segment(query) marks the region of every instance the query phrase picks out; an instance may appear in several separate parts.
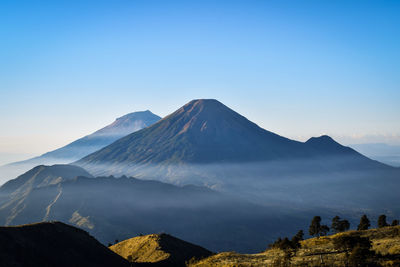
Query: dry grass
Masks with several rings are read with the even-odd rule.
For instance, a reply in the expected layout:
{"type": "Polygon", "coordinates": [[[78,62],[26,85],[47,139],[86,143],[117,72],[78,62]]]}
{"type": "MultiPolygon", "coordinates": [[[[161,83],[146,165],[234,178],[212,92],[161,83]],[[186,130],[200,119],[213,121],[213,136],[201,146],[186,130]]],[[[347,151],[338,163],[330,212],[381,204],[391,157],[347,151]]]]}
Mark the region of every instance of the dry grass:
{"type": "Polygon", "coordinates": [[[166,234],[150,234],[152,235],[139,236],[121,242],[110,247],[113,251],[131,262],[140,263],[156,263],[160,266],[185,266],[185,262],[189,261],[192,258],[204,258],[210,256],[211,252],[199,246],[187,242],[166,234]]]}
{"type": "Polygon", "coordinates": [[[149,262],[153,263],[165,260],[169,258],[170,254],[162,250],[160,244],[160,235],[156,234],[151,234],[153,235],[140,236],[129,239],[118,243],[110,247],[111,250],[128,260],[134,262],[149,262]]]}
{"type": "MultiPolygon", "coordinates": [[[[335,250],[333,244],[333,240],[339,236],[344,235],[349,235],[358,231],[348,231],[346,232],[324,237],[307,239],[301,242],[302,247],[297,252],[295,256],[291,258],[290,266],[321,266],[321,256],[318,254],[322,254],[322,259],[326,266],[344,266],[345,254],[335,250]]],[[[204,267],[208,266],[219,267],[238,267],[285,266],[285,260],[283,251],[276,249],[270,249],[262,253],[256,254],[240,254],[232,252],[226,252],[217,254],[197,262],[193,262],[188,266],[195,267],[204,267]]],[[[358,232],[363,236],[369,237],[373,244],[372,249],[377,253],[386,256],[378,260],[382,266],[400,266],[399,263],[391,260],[392,255],[400,258],[400,226],[394,227],[387,227],[379,229],[374,229],[358,232]]]]}

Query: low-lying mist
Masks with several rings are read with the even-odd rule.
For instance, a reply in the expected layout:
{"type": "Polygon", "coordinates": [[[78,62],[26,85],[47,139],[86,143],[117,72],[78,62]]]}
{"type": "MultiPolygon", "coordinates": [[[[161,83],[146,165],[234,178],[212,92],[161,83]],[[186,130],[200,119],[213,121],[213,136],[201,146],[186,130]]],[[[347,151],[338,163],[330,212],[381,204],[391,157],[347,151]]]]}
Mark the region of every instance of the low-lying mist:
{"type": "Polygon", "coordinates": [[[400,195],[397,190],[400,186],[400,171],[377,162],[371,165],[364,165],[362,161],[341,156],[317,159],[277,161],[242,163],[199,164],[144,164],[140,165],[108,164],[98,164],[82,165],[94,175],[127,175],[142,179],[163,181],[177,185],[186,185],[191,184],[203,186],[240,197],[258,204],[267,205],[291,206],[299,209],[322,208],[332,208],[352,212],[356,210],[362,210],[377,213],[389,210],[394,213],[399,213],[400,209],[393,203],[400,201],[400,195]]]}
{"type": "MultiPolygon", "coordinates": [[[[391,177],[387,172],[374,169],[358,170],[346,169],[340,161],[330,161],[331,166],[326,165],[315,167],[315,162],[296,161],[289,164],[281,162],[264,162],[240,164],[184,164],[135,166],[139,179],[124,177],[84,177],[79,174],[71,175],[72,172],[89,174],[83,169],[70,165],[40,166],[21,176],[19,180],[7,185],[8,195],[0,195],[0,218],[3,224],[12,225],[47,220],[57,220],[76,225],[87,230],[102,242],[106,244],[116,239],[122,240],[140,234],[166,232],[216,251],[227,250],[236,250],[242,252],[259,252],[279,236],[292,235],[300,229],[306,230],[312,217],[316,215],[322,216],[325,223],[329,224],[331,218],[338,215],[349,220],[354,228],[361,215],[365,213],[373,219],[383,212],[391,218],[400,218],[397,204],[399,199],[397,190],[399,181],[396,171],[391,177]],[[337,166],[337,171],[326,172],[325,168],[332,170],[332,166],[337,166]],[[148,179],[157,179],[170,182],[166,183],[148,179]]],[[[97,167],[123,171],[127,166],[104,165],[97,167]]]]}

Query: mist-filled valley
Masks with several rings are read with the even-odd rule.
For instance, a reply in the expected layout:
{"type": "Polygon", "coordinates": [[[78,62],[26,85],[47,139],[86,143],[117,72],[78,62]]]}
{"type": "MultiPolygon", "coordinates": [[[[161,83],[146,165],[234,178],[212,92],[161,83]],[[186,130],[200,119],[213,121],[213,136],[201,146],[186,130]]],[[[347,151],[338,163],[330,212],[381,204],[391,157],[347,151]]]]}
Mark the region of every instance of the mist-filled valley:
{"type": "Polygon", "coordinates": [[[71,178],[68,174],[79,175],[86,173],[83,169],[67,165],[57,165],[50,167],[40,166],[16,180],[7,183],[1,189],[1,201],[0,216],[4,225],[15,225],[40,221],[57,220],[76,225],[88,231],[100,241],[106,244],[116,239],[123,240],[135,235],[165,232],[217,251],[232,249],[245,252],[256,252],[263,248],[267,242],[275,238],[276,234],[297,227],[298,215],[291,214],[290,210],[281,211],[281,207],[273,206],[266,207],[254,204],[234,196],[214,191],[208,188],[188,185],[180,187],[155,181],[146,181],[125,177],[90,177],[78,176],[71,178]]]}

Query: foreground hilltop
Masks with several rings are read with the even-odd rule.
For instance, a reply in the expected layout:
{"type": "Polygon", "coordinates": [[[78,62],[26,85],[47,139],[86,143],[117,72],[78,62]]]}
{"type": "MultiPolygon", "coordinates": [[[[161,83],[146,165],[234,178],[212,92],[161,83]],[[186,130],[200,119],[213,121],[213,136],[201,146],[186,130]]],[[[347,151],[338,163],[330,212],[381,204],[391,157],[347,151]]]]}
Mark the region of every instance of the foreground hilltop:
{"type": "MultiPolygon", "coordinates": [[[[300,242],[301,246],[295,254],[290,260],[290,265],[285,258],[285,254],[284,250],[276,248],[268,249],[264,252],[256,254],[240,254],[233,252],[226,252],[220,253],[199,261],[189,264],[190,267],[231,267],[236,266],[251,267],[278,266],[346,266],[346,253],[343,248],[339,248],[335,247],[335,240],[345,237],[355,236],[366,237],[371,241],[372,245],[371,249],[372,253],[363,253],[367,258],[367,262],[358,266],[400,266],[400,226],[390,226],[382,228],[359,231],[349,231],[328,236],[316,238],[307,239],[300,242]]],[[[349,257],[351,252],[348,252],[349,257]]]]}
{"type": "Polygon", "coordinates": [[[186,265],[185,263],[194,258],[198,259],[207,257],[213,254],[209,250],[182,240],[164,233],[162,234],[155,234],[140,236],[125,240],[110,247],[111,250],[120,255],[131,262],[140,263],[152,263],[158,266],[173,266],[177,267],[186,265]]]}
{"type": "Polygon", "coordinates": [[[83,266],[89,267],[108,266],[122,267],[127,266],[132,266],[127,261],[104,246],[86,232],[80,229],[65,224],[60,222],[47,222],[11,227],[0,227],[0,266],[16,266],[47,267],[56,266],[60,267],[83,266]]]}

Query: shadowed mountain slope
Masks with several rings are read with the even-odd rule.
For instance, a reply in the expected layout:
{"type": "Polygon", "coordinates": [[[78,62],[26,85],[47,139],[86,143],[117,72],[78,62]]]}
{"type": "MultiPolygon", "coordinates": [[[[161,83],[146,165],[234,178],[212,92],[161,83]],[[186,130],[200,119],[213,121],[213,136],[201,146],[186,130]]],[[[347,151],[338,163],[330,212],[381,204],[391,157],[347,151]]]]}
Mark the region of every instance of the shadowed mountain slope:
{"type": "Polygon", "coordinates": [[[167,234],[150,234],[152,235],[139,236],[120,242],[110,247],[110,249],[131,262],[140,263],[157,263],[157,266],[169,266],[184,267],[189,260],[193,258],[199,259],[207,257],[212,255],[212,253],[206,249],[201,247],[179,239],[167,234]]]}
{"type": "Polygon", "coordinates": [[[0,227],[0,266],[21,266],[44,267],[50,267],[57,266],[61,267],[82,266],[92,267],[105,266],[132,266],[124,259],[100,243],[86,232],[80,229],[58,222],[48,222],[10,227],[0,227]]]}
{"type": "MultiPolygon", "coordinates": [[[[0,209],[5,217],[0,217],[6,225],[11,224],[14,219],[21,213],[25,212],[25,209],[28,208],[27,212],[29,213],[30,204],[28,200],[31,192],[35,189],[45,187],[51,185],[57,186],[57,193],[60,188],[59,184],[64,181],[70,180],[78,176],[83,176],[92,177],[89,173],[80,167],[69,165],[58,165],[48,166],[40,165],[14,179],[7,182],[7,183],[0,187],[0,209]]],[[[47,220],[49,211],[51,206],[51,202],[47,203],[46,212],[37,214],[40,217],[33,220],[25,221],[21,223],[37,221],[47,220]]],[[[59,192],[54,195],[56,200],[59,196],[59,192]]]]}

